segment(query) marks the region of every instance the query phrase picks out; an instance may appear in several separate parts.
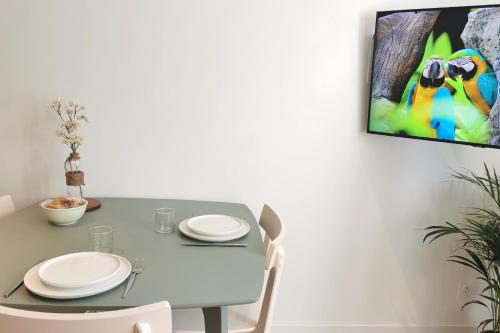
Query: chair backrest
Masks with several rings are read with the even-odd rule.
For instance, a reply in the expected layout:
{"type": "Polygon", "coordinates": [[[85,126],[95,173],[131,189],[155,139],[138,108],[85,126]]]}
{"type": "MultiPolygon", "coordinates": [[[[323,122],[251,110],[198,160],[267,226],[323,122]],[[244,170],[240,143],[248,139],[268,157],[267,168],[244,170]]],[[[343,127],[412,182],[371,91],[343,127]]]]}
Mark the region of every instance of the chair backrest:
{"type": "Polygon", "coordinates": [[[280,283],[283,265],[284,263],[284,250],[281,246],[277,249],[276,258],[272,267],[269,272],[265,291],[261,306],[260,313],[254,333],[269,333],[271,328],[271,324],[276,300],[280,283]]]}
{"type": "Polygon", "coordinates": [[[2,218],[15,212],[14,204],[10,195],[2,195],[4,196],[0,196],[0,218],[2,218]]]}
{"type": "Polygon", "coordinates": [[[259,222],[259,224],[264,230],[266,234],[264,241],[264,245],[266,253],[266,269],[269,269],[273,263],[276,256],[277,251],[283,240],[285,231],[285,228],[281,221],[275,212],[266,203],[263,208],[259,222]]]}
{"type": "Polygon", "coordinates": [[[0,306],[0,332],[28,333],[132,333],[172,333],[171,311],[169,303],[165,301],[139,307],[123,310],[94,313],[64,314],[35,312],[16,309],[0,306]]]}

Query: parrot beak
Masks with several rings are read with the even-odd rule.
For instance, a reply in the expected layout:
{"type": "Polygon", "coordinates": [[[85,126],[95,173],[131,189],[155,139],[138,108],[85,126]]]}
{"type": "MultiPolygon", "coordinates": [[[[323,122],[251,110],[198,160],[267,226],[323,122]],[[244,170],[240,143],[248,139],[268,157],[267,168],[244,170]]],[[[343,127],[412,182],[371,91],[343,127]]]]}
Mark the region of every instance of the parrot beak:
{"type": "Polygon", "coordinates": [[[429,71],[429,75],[432,83],[434,83],[437,79],[439,75],[441,67],[439,63],[439,62],[436,61],[431,64],[429,71]]]}
{"type": "Polygon", "coordinates": [[[455,81],[457,76],[461,75],[460,68],[457,67],[457,66],[450,64],[448,66],[448,74],[451,79],[455,81]]]}

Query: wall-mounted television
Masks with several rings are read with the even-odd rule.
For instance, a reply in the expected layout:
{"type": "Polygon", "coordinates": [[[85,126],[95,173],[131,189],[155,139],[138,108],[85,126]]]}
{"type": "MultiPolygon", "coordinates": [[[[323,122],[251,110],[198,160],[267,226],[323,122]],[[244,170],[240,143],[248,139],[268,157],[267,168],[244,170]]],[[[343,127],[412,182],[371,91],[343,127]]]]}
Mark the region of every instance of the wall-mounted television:
{"type": "Polygon", "coordinates": [[[500,147],[500,95],[499,91],[500,71],[500,5],[476,6],[403,10],[377,12],[372,61],[368,129],[369,133],[498,148],[500,147]]]}

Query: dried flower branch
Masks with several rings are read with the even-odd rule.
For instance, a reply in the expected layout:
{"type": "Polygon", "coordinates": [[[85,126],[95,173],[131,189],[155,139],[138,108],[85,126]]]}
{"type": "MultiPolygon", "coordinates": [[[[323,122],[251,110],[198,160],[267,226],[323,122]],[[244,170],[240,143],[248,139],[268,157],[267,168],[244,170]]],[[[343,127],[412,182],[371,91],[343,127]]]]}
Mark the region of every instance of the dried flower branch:
{"type": "Polygon", "coordinates": [[[57,97],[50,103],[50,108],[57,113],[61,121],[62,121],[56,133],[57,136],[62,138],[62,142],[70,148],[73,153],[77,153],[77,149],[83,144],[83,136],[78,133],[82,121],[88,122],[88,119],[85,113],[85,107],[74,101],[69,100],[65,104],[61,97],[57,97]],[[62,111],[63,107],[65,112],[62,111]]]}

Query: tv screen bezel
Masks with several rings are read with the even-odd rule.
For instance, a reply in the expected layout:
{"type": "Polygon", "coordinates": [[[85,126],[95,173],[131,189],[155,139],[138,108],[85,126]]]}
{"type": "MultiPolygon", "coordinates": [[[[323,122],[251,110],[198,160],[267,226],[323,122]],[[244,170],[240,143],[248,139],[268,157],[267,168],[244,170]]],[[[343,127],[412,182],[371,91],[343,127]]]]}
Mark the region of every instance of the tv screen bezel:
{"type": "MultiPolygon", "coordinates": [[[[380,17],[390,14],[406,12],[416,12],[436,10],[443,10],[457,8],[500,8],[500,3],[496,4],[463,6],[438,7],[430,8],[424,8],[392,10],[376,11],[375,28],[373,36],[370,72],[369,81],[370,87],[369,91],[368,106],[367,133],[372,134],[400,138],[409,139],[430,141],[444,143],[448,143],[484,148],[491,148],[500,149],[500,145],[495,145],[460,141],[456,141],[441,139],[408,135],[402,135],[390,133],[380,132],[370,130],[371,109],[373,84],[373,73],[375,61],[375,56],[377,45],[376,37],[378,29],[378,21],[380,17]]],[[[500,99],[500,95],[496,100],[500,99]]]]}

